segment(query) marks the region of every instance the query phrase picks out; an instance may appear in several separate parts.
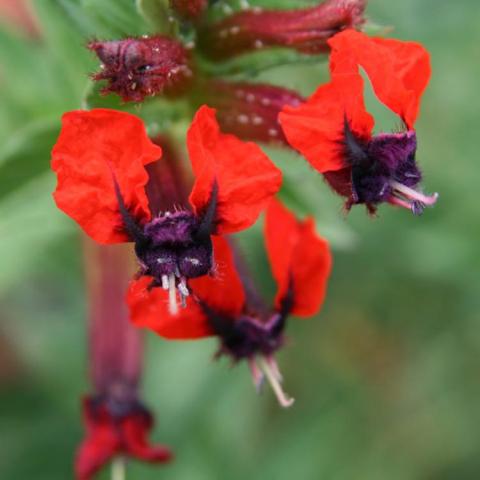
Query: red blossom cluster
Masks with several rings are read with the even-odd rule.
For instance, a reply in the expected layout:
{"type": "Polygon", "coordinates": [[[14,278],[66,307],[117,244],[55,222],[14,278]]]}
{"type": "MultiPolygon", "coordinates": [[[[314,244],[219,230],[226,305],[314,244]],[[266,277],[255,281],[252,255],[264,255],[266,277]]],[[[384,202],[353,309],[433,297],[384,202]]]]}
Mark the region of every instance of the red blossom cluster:
{"type": "MultiPolygon", "coordinates": [[[[282,378],[273,354],[284,345],[289,316],[311,317],[321,311],[332,263],[328,242],[315,231],[314,219],[300,220],[280,202],[282,173],[255,142],[272,144],[299,152],[346,201],[346,208],[363,203],[371,213],[383,202],[411,209],[415,215],[436,202],[437,195],[427,196],[418,188],[422,177],[415,158],[417,137],[414,127],[422,95],[431,76],[428,52],[418,43],[370,37],[357,30],[364,24],[365,0],[327,0],[314,7],[288,11],[267,11],[256,7],[226,16],[223,20],[210,22],[209,11],[216,2],[171,0],[170,7],[195,31],[197,48],[185,47],[179,38],[160,36],[91,42],[89,46],[100,58],[104,69],[92,78],[108,82],[102,93],[119,95],[125,102],[141,102],[150,96],[179,96],[196,110],[185,138],[193,180],[191,184],[180,160],[182,150],[167,130],[152,140],[140,115],[102,108],[67,112],[63,117],[61,132],[51,156],[58,181],[54,196],[57,206],[77,222],[87,235],[100,244],[132,243],[139,270],[125,293],[131,323],[136,327],[144,327],[167,339],[197,339],[215,335],[219,345],[217,355],[248,363],[255,384],[259,389],[266,378],[283,407],[294,402],[282,389],[282,378]],[[329,53],[330,79],[306,99],[288,87],[209,77],[196,62],[197,56],[206,55],[216,60],[277,45],[310,54],[329,53]],[[263,300],[233,235],[251,227],[263,213],[265,248],[278,291],[272,304],[263,300]],[[398,116],[404,127],[395,133],[374,133],[374,117],[365,109],[363,70],[379,100],[398,116]]],[[[91,473],[114,455],[130,455],[149,460],[167,461],[169,452],[147,448],[145,436],[151,425],[151,417],[139,401],[136,389],[125,388],[129,381],[121,370],[96,386],[96,394],[84,404],[88,434],[78,456],[77,471],[82,472],[87,462],[91,473]]]]}

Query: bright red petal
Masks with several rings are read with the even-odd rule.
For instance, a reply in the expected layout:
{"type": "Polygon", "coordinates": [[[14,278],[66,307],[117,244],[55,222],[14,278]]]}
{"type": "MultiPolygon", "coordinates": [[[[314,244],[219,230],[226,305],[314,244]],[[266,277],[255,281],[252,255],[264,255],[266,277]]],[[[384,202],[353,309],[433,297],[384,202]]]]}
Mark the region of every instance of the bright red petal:
{"type": "Polygon", "coordinates": [[[89,406],[89,400],[85,398],[83,407],[84,411],[84,418],[86,429],[86,435],[77,452],[75,460],[75,471],[77,480],[88,480],[117,454],[120,450],[120,443],[117,432],[113,426],[110,417],[103,413],[94,418],[91,414],[89,406]]]}
{"type": "Polygon", "coordinates": [[[125,203],[134,217],[140,222],[149,220],[150,214],[145,188],[148,178],[144,165],[159,159],[161,155],[161,148],[153,144],[147,136],[143,122],[135,116],[128,113],[105,109],[97,109],[89,111],[72,111],[63,115],[61,133],[52,152],[52,169],[57,173],[58,181],[54,197],[58,207],[75,220],[91,238],[101,243],[116,243],[130,240],[124,229],[114,188],[113,174],[118,182],[125,203]]]}
{"type": "Polygon", "coordinates": [[[192,339],[201,338],[212,334],[205,317],[199,306],[193,301],[191,297],[187,297],[187,304],[186,308],[180,308],[178,314],[174,315],[170,314],[168,308],[168,293],[161,288],[148,289],[153,279],[152,277],[144,276],[139,279],[132,282],[128,290],[126,300],[130,310],[130,316],[131,320],[136,326],[149,328],[161,336],[168,339],[192,339]]]}
{"type": "Polygon", "coordinates": [[[344,122],[347,117],[350,127],[359,137],[368,139],[371,135],[374,123],[371,115],[366,112],[363,97],[363,79],[357,72],[341,77],[337,77],[327,84],[322,86],[304,103],[298,107],[286,106],[280,114],[279,119],[283,130],[290,145],[299,151],[316,170],[322,173],[329,171],[339,170],[347,166],[342,151],[342,142],[344,135],[344,122]]]}
{"type": "Polygon", "coordinates": [[[215,110],[203,105],[197,112],[187,135],[187,143],[191,161],[196,180],[189,200],[197,214],[201,214],[205,209],[210,199],[213,185],[216,180],[218,187],[218,201],[215,234],[233,233],[247,228],[255,222],[259,214],[266,206],[268,202],[281,186],[281,173],[255,143],[242,141],[233,135],[221,133],[215,117],[215,110]]]}
{"type": "Polygon", "coordinates": [[[245,294],[242,282],[236,268],[231,247],[226,239],[220,236],[215,236],[213,239],[215,271],[213,277],[206,276],[195,279],[190,282],[191,289],[200,300],[214,310],[227,314],[232,317],[237,316],[243,309],[245,302],[245,294]]]}
{"type": "Polygon", "coordinates": [[[359,65],[363,68],[371,81],[373,89],[380,100],[406,122],[408,128],[412,128],[418,114],[420,98],[428,83],[431,72],[429,54],[420,44],[413,42],[406,42],[392,39],[372,38],[360,32],[353,30],[346,30],[330,38],[329,43],[332,49],[330,64],[332,77],[348,75],[358,72],[359,65]]]}
{"type": "Polygon", "coordinates": [[[266,246],[273,274],[278,286],[275,302],[276,309],[280,309],[289,289],[293,288],[293,307],[290,312],[295,315],[308,317],[317,313],[322,305],[326,291],[327,281],[331,268],[332,259],[327,241],[316,234],[313,218],[300,222],[279,201],[273,200],[266,211],[265,232],[266,246]]]}
{"type": "Polygon", "coordinates": [[[148,439],[148,434],[154,423],[151,418],[141,413],[138,413],[126,418],[122,423],[123,437],[125,444],[125,448],[128,454],[138,459],[150,462],[167,462],[172,458],[172,454],[167,447],[160,445],[150,445],[148,439]]]}
{"type": "Polygon", "coordinates": [[[216,311],[235,316],[242,311],[245,301],[245,296],[242,284],[235,267],[232,253],[226,240],[221,237],[213,237],[215,272],[213,277],[205,276],[194,279],[189,282],[189,286],[192,293],[187,299],[187,308],[180,308],[178,314],[172,316],[168,310],[168,293],[160,288],[147,289],[153,279],[145,276],[131,283],[127,296],[127,303],[130,309],[130,318],[136,326],[149,328],[164,338],[173,339],[194,339],[209,336],[214,334],[209,325],[207,319],[198,303],[192,297],[194,296],[216,311]]]}

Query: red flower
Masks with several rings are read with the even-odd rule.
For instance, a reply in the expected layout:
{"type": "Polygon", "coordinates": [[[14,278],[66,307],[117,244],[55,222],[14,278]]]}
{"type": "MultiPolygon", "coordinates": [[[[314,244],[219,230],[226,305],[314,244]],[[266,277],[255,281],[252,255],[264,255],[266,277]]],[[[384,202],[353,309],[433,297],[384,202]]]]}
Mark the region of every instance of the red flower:
{"type": "Polygon", "coordinates": [[[149,412],[139,403],[129,404],[126,409],[115,409],[100,397],[86,397],[83,403],[84,416],[86,428],[86,436],[77,453],[75,464],[76,479],[81,480],[88,480],[108,462],[117,456],[130,456],[143,461],[164,463],[173,458],[169,448],[159,445],[149,445],[148,434],[153,425],[153,419],[149,412]]]}
{"type": "Polygon", "coordinates": [[[111,41],[93,41],[88,44],[88,48],[96,53],[102,63],[102,70],[91,77],[96,81],[107,80],[109,84],[100,91],[104,94],[116,93],[126,102],[142,102],[145,97],[159,94],[174,95],[181,93],[189,86],[192,73],[188,52],[179,41],[163,36],[157,36],[150,37],[133,38],[111,41]]]}
{"type": "Polygon", "coordinates": [[[273,310],[267,307],[252,287],[252,282],[243,273],[239,258],[234,256],[227,241],[221,237],[214,238],[214,255],[217,266],[214,276],[195,279],[189,283],[193,294],[187,301],[187,307],[176,317],[169,315],[166,307],[165,294],[159,290],[148,290],[150,278],[144,277],[132,283],[127,296],[131,318],[136,326],[145,327],[168,339],[190,339],[216,335],[220,341],[219,353],[231,356],[236,361],[247,358],[256,385],[260,386],[265,375],[271,384],[282,406],[290,406],[294,401],[287,397],[281,387],[281,378],[273,354],[283,343],[283,333],[288,314],[307,317],[317,314],[323,302],[331,266],[331,258],[327,242],[315,234],[313,219],[299,221],[277,201],[273,200],[267,209],[265,227],[266,246],[272,269],[278,288],[273,310]]]}
{"type": "Polygon", "coordinates": [[[437,195],[429,197],[415,190],[422,177],[415,161],[416,134],[413,128],[418,112],[420,99],[430,77],[429,55],[421,45],[411,42],[369,37],[351,29],[333,36],[329,41],[332,50],[330,60],[331,81],[317,90],[307,102],[296,108],[287,106],[280,115],[280,121],[289,143],[303,154],[316,170],[324,174],[326,179],[337,192],[348,197],[346,205],[349,209],[353,204],[364,203],[373,212],[378,204],[385,201],[412,209],[413,213],[421,213],[424,207],[435,203],[437,195]],[[363,97],[363,81],[359,70],[361,66],[365,71],[379,100],[399,116],[408,130],[404,132],[373,135],[374,120],[365,108],[363,97]]]}
{"type": "Polygon", "coordinates": [[[95,240],[100,243],[135,242],[135,250],[144,274],[154,277],[153,286],[161,285],[170,291],[172,311],[176,311],[176,288],[178,287],[182,301],[188,293],[185,280],[210,273],[212,265],[212,251],[211,236],[237,232],[252,225],[281,185],[281,173],[256,144],[243,142],[231,135],[222,134],[215,119],[215,111],[205,106],[197,112],[187,135],[187,143],[195,178],[188,205],[174,212],[163,212],[157,216],[152,216],[145,187],[149,179],[145,166],[159,159],[162,150],[150,141],[141,120],[132,114],[104,109],[68,112],[63,117],[62,130],[52,153],[52,168],[57,174],[58,182],[54,197],[58,207],[75,220],[95,240]]]}
{"type": "Polygon", "coordinates": [[[327,0],[319,5],[303,9],[287,10],[264,10],[256,8],[235,14],[213,25],[207,24],[199,31],[199,47],[209,56],[217,60],[229,59],[234,55],[261,49],[265,47],[278,46],[293,48],[302,53],[311,54],[323,53],[328,51],[327,39],[343,29],[361,26],[364,22],[363,14],[366,4],[366,0],[327,0]]]}
{"type": "Polygon", "coordinates": [[[89,369],[93,393],[83,400],[84,420],[87,433],[78,450],[75,462],[76,478],[80,480],[89,480],[104,465],[115,457],[128,455],[143,460],[154,462],[166,462],[172,455],[166,447],[148,445],[147,436],[153,425],[153,418],[141,403],[138,388],[141,380],[143,357],[143,334],[130,323],[128,316],[128,311],[122,299],[132,273],[132,258],[126,244],[107,247],[99,245],[85,237],[85,267],[89,305],[88,314],[89,369]]]}

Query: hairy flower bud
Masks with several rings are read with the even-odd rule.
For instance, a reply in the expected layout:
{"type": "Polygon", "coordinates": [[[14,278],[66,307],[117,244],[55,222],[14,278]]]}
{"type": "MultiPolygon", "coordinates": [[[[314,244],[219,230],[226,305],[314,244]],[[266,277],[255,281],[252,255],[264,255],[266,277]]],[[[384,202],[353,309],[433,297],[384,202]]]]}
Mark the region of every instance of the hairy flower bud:
{"type": "Polygon", "coordinates": [[[327,40],[336,33],[347,28],[357,28],[364,23],[363,13],[366,6],[366,0],[328,0],[314,7],[284,11],[278,10],[267,10],[253,9],[235,14],[214,25],[207,25],[199,32],[199,47],[210,57],[217,60],[227,59],[234,55],[273,46],[280,46],[293,48],[302,53],[311,54],[325,53],[329,50],[327,40]]]}
{"type": "Polygon", "coordinates": [[[181,43],[173,39],[163,36],[152,36],[154,37],[131,38],[105,42],[95,41],[88,43],[88,48],[96,53],[102,63],[100,72],[93,74],[93,80],[107,80],[109,84],[101,90],[102,94],[116,93],[126,102],[141,102],[146,97],[160,94],[177,95],[183,92],[189,86],[192,72],[188,53],[181,43]]]}
{"type": "Polygon", "coordinates": [[[268,84],[256,84],[244,82],[227,82],[220,80],[213,80],[202,86],[202,100],[217,110],[217,118],[223,131],[234,134],[244,140],[289,145],[278,122],[278,116],[283,107],[288,105],[294,107],[300,105],[304,100],[299,94],[292,90],[268,84]]]}

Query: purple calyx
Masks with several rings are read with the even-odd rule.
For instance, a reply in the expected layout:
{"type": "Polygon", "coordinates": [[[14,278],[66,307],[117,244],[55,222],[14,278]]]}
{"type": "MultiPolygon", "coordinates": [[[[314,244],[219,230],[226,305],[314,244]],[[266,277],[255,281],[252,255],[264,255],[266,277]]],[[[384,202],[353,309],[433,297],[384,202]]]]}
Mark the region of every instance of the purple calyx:
{"type": "Polygon", "coordinates": [[[415,130],[398,133],[381,133],[366,141],[357,137],[350,128],[348,122],[345,122],[344,133],[344,150],[347,161],[351,167],[351,196],[347,206],[355,204],[364,203],[373,211],[378,203],[386,202],[409,209],[416,215],[421,214],[426,206],[432,206],[438,198],[438,194],[426,195],[417,189],[422,177],[421,173],[416,163],[415,158],[417,143],[415,130]]]}
{"type": "Polygon", "coordinates": [[[266,322],[262,322],[258,317],[247,315],[243,315],[233,321],[217,315],[214,321],[209,315],[210,322],[214,330],[218,332],[221,339],[221,345],[218,355],[227,354],[237,361],[244,358],[248,358],[259,354],[268,356],[271,355],[283,345],[284,341],[283,332],[286,318],[275,312],[266,322]],[[219,322],[228,322],[228,324],[222,325],[219,329],[219,322]]]}
{"type": "Polygon", "coordinates": [[[203,235],[199,234],[200,223],[196,216],[191,212],[183,210],[174,212],[166,212],[156,217],[143,227],[143,233],[141,241],[136,241],[136,253],[142,265],[142,274],[153,276],[154,282],[152,286],[160,286],[169,292],[169,304],[171,313],[175,314],[178,310],[177,299],[177,290],[183,307],[186,303],[186,297],[190,294],[187,285],[187,280],[208,274],[212,267],[212,246],[210,235],[203,235]]]}

